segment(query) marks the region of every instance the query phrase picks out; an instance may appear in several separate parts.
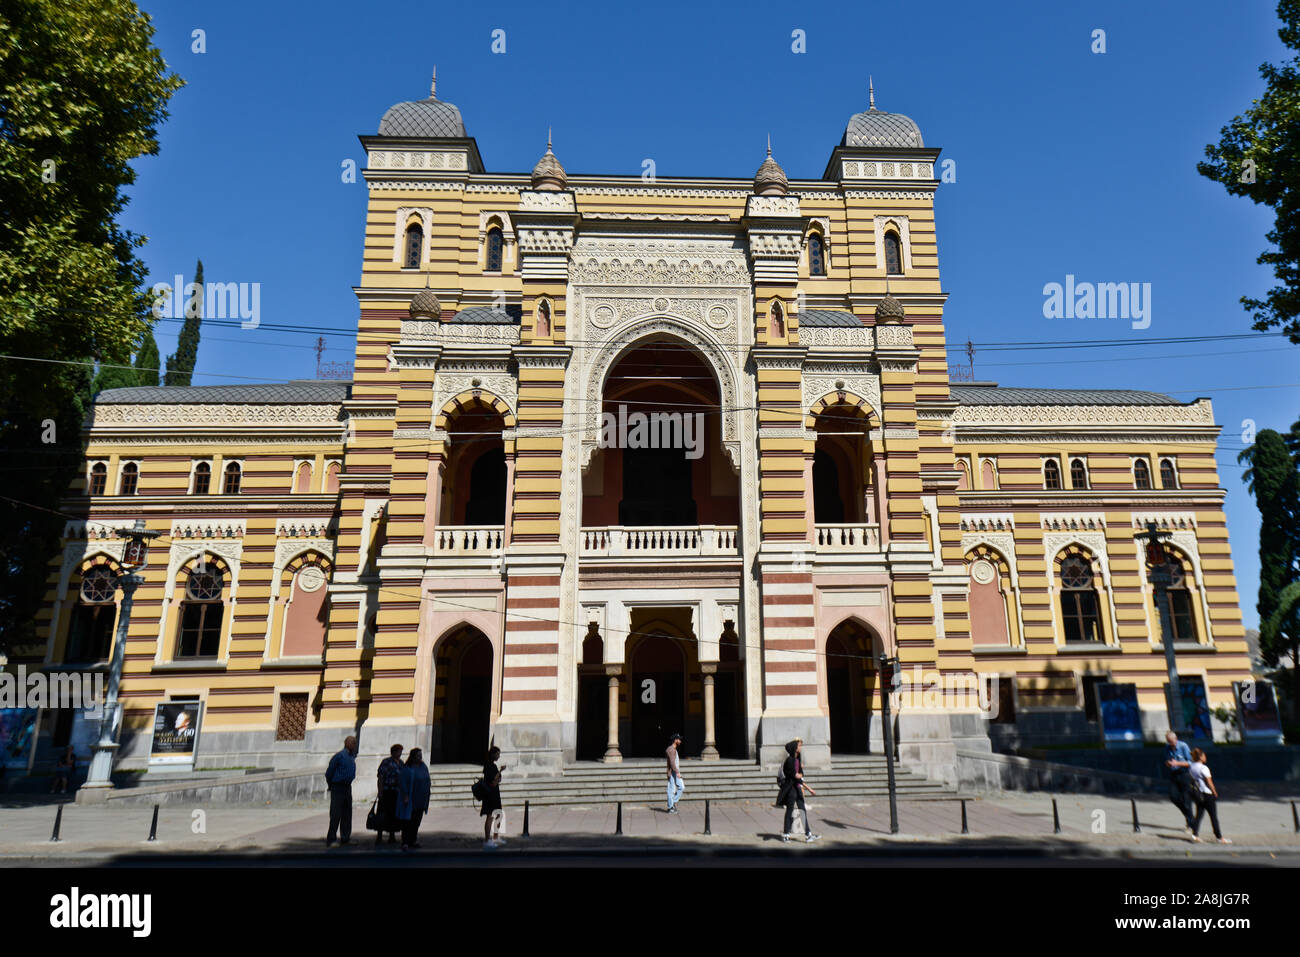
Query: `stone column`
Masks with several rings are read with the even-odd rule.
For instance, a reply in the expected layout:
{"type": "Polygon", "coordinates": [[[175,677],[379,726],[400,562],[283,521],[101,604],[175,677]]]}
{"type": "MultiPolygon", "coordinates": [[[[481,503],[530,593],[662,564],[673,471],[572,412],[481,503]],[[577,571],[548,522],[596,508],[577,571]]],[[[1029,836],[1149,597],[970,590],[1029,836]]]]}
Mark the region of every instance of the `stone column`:
{"type": "Polygon", "coordinates": [[[720,756],[716,746],[715,721],[715,674],[718,666],[713,663],[701,663],[701,669],[703,677],[705,733],[705,739],[701,759],[708,761],[718,760],[720,756]]]}
{"type": "Polygon", "coordinates": [[[608,728],[607,749],[603,758],[604,763],[621,763],[622,759],[621,752],[619,748],[619,676],[621,672],[621,666],[610,666],[605,669],[608,676],[608,728]]]}

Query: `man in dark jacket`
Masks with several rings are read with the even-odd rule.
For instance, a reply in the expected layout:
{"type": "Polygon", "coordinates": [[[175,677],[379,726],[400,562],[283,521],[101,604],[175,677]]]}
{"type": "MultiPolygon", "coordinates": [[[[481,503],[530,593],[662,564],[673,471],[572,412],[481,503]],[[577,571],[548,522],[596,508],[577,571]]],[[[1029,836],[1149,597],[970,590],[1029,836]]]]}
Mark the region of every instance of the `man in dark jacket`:
{"type": "Polygon", "coordinates": [[[327,848],[335,842],[336,832],[340,837],[339,844],[349,844],[352,824],[352,784],[356,774],[355,757],[358,749],[355,736],[349,736],[345,739],[343,749],[332,757],[325,775],[330,795],[330,818],[326,841],[327,848]]]}
{"type": "Polygon", "coordinates": [[[804,822],[806,842],[813,842],[821,836],[812,832],[803,795],[804,790],[815,796],[816,792],[803,781],[801,758],[801,739],[796,739],[785,745],[788,756],[782,767],[782,776],[783,780],[777,799],[777,805],[786,807],[782,838],[783,842],[790,842],[794,808],[798,807],[804,822]]]}

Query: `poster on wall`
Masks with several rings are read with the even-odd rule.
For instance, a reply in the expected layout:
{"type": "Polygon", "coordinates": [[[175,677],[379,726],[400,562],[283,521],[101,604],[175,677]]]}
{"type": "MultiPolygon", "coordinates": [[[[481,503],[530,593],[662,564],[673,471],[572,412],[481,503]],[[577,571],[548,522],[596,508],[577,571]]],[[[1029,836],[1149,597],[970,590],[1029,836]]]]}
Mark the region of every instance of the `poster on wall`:
{"type": "Polygon", "coordinates": [[[1103,746],[1108,747],[1141,747],[1143,742],[1143,732],[1136,685],[1127,683],[1103,682],[1096,685],[1098,720],[1103,746]]]}
{"type": "MultiPolygon", "coordinates": [[[[1196,739],[1213,742],[1213,727],[1203,678],[1198,677],[1184,678],[1180,677],[1181,695],[1183,738],[1189,740],[1196,739]]],[[[1163,687],[1168,701],[1169,686],[1166,681],[1163,687]]]]}
{"type": "Polygon", "coordinates": [[[1253,679],[1249,681],[1233,683],[1234,696],[1236,700],[1238,721],[1244,742],[1269,743],[1282,744],[1284,740],[1280,714],[1273,686],[1267,680],[1253,679]]]}
{"type": "Polygon", "coordinates": [[[196,756],[201,714],[201,703],[197,701],[162,702],[156,705],[149,761],[150,765],[192,765],[196,756]]]}
{"type": "Polygon", "coordinates": [[[0,708],[0,762],[5,770],[14,769],[28,770],[31,764],[36,736],[38,709],[32,708],[0,708]]]}

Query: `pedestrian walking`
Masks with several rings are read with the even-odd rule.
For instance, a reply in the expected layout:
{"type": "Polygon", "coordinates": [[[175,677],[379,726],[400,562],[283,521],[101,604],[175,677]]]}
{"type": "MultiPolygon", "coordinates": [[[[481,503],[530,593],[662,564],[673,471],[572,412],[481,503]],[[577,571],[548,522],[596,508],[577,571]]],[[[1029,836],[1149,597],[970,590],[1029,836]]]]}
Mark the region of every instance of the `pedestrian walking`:
{"type": "Polygon", "coordinates": [[[428,766],[423,762],[421,748],[413,748],[405,765],[400,769],[398,796],[394,814],[402,823],[402,851],[419,848],[418,836],[420,823],[429,806],[431,786],[428,766]]]}
{"type": "Polygon", "coordinates": [[[1169,778],[1169,799],[1181,812],[1185,821],[1185,829],[1188,834],[1194,833],[1194,822],[1192,814],[1192,783],[1189,769],[1192,762],[1191,752],[1187,744],[1180,741],[1174,731],[1168,731],[1166,737],[1165,764],[1169,778]]]}
{"type": "Polygon", "coordinates": [[[800,810],[805,829],[805,841],[810,843],[819,839],[821,836],[812,832],[803,793],[805,791],[815,796],[817,792],[804,783],[802,770],[801,753],[802,740],[797,738],[785,745],[788,756],[784,761],[779,779],[779,789],[776,806],[785,806],[785,813],[782,840],[788,843],[792,836],[793,814],[796,807],[800,810]]]}
{"type": "Polygon", "coordinates": [[[388,840],[390,844],[396,842],[396,832],[401,826],[397,813],[397,805],[400,779],[403,768],[401,757],[404,749],[402,745],[396,744],[390,748],[390,756],[381,762],[377,771],[377,779],[378,811],[380,824],[375,841],[376,845],[381,843],[385,830],[389,835],[388,840]]]}
{"type": "Polygon", "coordinates": [[[1193,799],[1197,809],[1193,825],[1192,842],[1200,842],[1199,829],[1204,815],[1208,811],[1215,837],[1221,843],[1228,844],[1233,843],[1222,835],[1217,812],[1218,793],[1206,761],[1207,755],[1200,747],[1191,751],[1192,760],[1189,769],[1189,774],[1193,784],[1193,799]]]}
{"type": "Polygon", "coordinates": [[[352,821],[352,784],[356,774],[355,758],[357,753],[357,744],[355,736],[347,736],[342,749],[331,758],[325,774],[330,796],[330,815],[326,843],[327,848],[335,843],[337,833],[340,845],[350,844],[352,821]]]}
{"type": "Polygon", "coordinates": [[[684,783],[681,776],[679,766],[679,749],[683,739],[680,734],[674,733],[671,737],[669,745],[666,751],[667,771],[667,813],[674,814],[678,813],[676,804],[684,791],[684,783]]]}
{"type": "Polygon", "coordinates": [[[493,812],[502,810],[500,784],[505,765],[498,767],[496,763],[502,753],[498,747],[492,746],[485,760],[482,779],[483,791],[481,814],[484,818],[484,849],[494,849],[507,842],[499,836],[494,840],[491,832],[493,817],[493,812]]]}
{"type": "Polygon", "coordinates": [[[75,771],[76,757],[73,745],[68,745],[56,764],[53,780],[51,786],[51,793],[66,793],[72,776],[75,771]]]}

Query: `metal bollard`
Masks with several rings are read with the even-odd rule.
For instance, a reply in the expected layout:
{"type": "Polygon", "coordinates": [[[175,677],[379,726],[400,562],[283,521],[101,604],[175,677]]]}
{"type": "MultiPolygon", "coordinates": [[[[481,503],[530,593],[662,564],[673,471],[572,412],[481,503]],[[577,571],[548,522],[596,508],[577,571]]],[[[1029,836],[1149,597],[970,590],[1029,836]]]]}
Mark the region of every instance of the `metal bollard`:
{"type": "Polygon", "coordinates": [[[522,837],[526,838],[530,836],[529,825],[529,816],[530,808],[529,801],[525,800],[524,818],[523,821],[522,837]]]}
{"type": "Polygon", "coordinates": [[[622,803],[620,800],[617,804],[616,835],[623,835],[622,818],[622,803]]]}
{"type": "Polygon", "coordinates": [[[967,799],[962,798],[961,801],[961,834],[969,834],[967,811],[967,799]]]}
{"type": "Polygon", "coordinates": [[[1141,831],[1135,799],[1131,797],[1132,819],[1132,827],[1134,833],[1140,833],[1141,831]]]}
{"type": "Polygon", "coordinates": [[[51,842],[58,842],[61,840],[60,836],[62,813],[62,802],[57,806],[56,819],[53,828],[52,835],[50,839],[51,842]]]}
{"type": "Polygon", "coordinates": [[[159,804],[154,806],[151,825],[148,841],[152,842],[156,840],[156,835],[158,823],[159,811],[159,804]]]}
{"type": "Polygon", "coordinates": [[[711,829],[710,800],[706,798],[704,829],[703,833],[706,835],[711,835],[711,829]]]}
{"type": "Polygon", "coordinates": [[[1060,834],[1061,832],[1057,803],[1057,799],[1053,798],[1052,800],[1054,833],[1060,834]]]}
{"type": "Polygon", "coordinates": [[[1291,807],[1293,815],[1293,820],[1295,833],[1300,833],[1300,814],[1297,814],[1296,801],[1291,801],[1291,807]]]}

